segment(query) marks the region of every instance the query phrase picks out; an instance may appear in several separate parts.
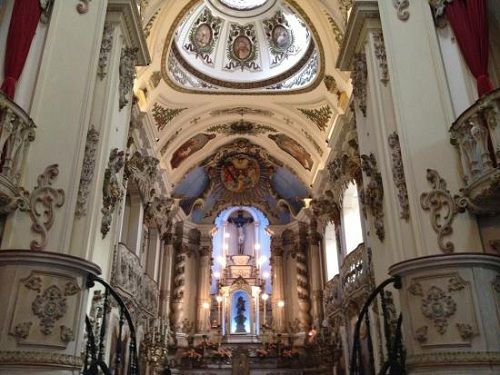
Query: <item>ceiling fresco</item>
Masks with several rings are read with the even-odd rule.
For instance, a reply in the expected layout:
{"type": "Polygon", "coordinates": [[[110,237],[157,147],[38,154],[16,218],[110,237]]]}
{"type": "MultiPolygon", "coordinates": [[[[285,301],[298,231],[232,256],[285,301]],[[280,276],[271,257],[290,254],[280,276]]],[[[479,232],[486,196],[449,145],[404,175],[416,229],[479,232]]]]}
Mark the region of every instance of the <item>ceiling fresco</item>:
{"type": "Polygon", "coordinates": [[[336,133],[343,114],[347,109],[351,88],[348,76],[334,67],[339,48],[337,35],[342,34],[345,24],[342,15],[329,12],[327,1],[291,0],[257,0],[253,2],[234,0],[188,0],[176,1],[150,0],[143,17],[148,31],[148,45],[152,54],[152,65],[140,69],[134,87],[139,99],[139,105],[150,125],[143,133],[156,143],[155,152],[160,160],[160,168],[166,171],[165,185],[169,194],[179,199],[184,213],[195,222],[208,223],[225,207],[235,204],[258,206],[275,224],[291,221],[304,205],[303,201],[321,179],[335,143],[331,139],[336,133]]]}
{"type": "Polygon", "coordinates": [[[306,197],[309,193],[301,181],[279,161],[270,156],[263,148],[244,139],[239,139],[221,147],[196,168],[187,174],[174,189],[174,197],[181,199],[180,205],[188,215],[199,221],[211,219],[222,209],[230,205],[252,205],[259,204],[261,208],[278,222],[289,219],[291,214],[296,214],[303,205],[302,198],[306,197]]]}
{"type": "Polygon", "coordinates": [[[294,7],[281,1],[264,2],[263,12],[256,14],[242,12],[237,8],[231,15],[221,10],[214,1],[191,1],[183,10],[167,35],[164,48],[162,74],[164,80],[176,90],[186,92],[204,92],[229,93],[234,92],[254,94],[272,92],[276,94],[299,91],[317,86],[322,78],[324,70],[323,54],[321,42],[313,37],[318,33],[307,23],[305,14],[298,6],[294,7]]]}

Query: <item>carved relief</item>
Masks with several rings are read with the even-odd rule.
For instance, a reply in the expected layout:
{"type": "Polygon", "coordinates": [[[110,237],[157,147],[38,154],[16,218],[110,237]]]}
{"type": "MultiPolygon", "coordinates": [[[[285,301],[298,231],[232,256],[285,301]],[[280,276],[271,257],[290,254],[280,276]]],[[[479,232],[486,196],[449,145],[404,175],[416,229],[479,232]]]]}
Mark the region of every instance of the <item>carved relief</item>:
{"type": "Polygon", "coordinates": [[[43,173],[39,175],[37,181],[38,185],[34,187],[32,194],[20,187],[20,192],[21,196],[19,200],[19,209],[24,212],[29,212],[32,223],[31,230],[36,233],[40,234],[42,240],[38,241],[34,240],[30,243],[30,249],[36,251],[42,251],[46,247],[48,240],[48,233],[54,223],[55,218],[54,207],[59,208],[63,206],[65,199],[65,195],[63,189],[56,189],[51,186],[53,182],[59,173],[58,165],[54,164],[47,167],[43,173]]]}
{"type": "Polygon", "coordinates": [[[124,48],[121,53],[119,69],[119,110],[123,109],[129,102],[128,96],[132,90],[134,80],[136,75],[136,71],[135,67],[137,63],[138,48],[124,48]]]}
{"type": "Polygon", "coordinates": [[[366,57],[365,53],[357,53],[354,57],[353,65],[353,70],[351,76],[353,87],[353,94],[356,99],[359,108],[364,116],[366,118],[367,104],[367,68],[366,57]]]}
{"type": "Polygon", "coordinates": [[[9,334],[15,337],[20,345],[45,345],[65,348],[69,342],[74,340],[73,328],[77,319],[77,313],[79,301],[79,297],[69,298],[78,295],[81,291],[76,279],[63,275],[38,272],[34,271],[29,277],[20,280],[17,292],[18,297],[9,334]],[[62,330],[53,332],[57,322],[62,330]]]}
{"type": "Polygon", "coordinates": [[[445,242],[443,237],[453,233],[452,224],[456,214],[465,210],[465,204],[457,197],[453,198],[451,194],[447,189],[447,185],[445,180],[441,178],[437,171],[428,168],[427,173],[427,179],[433,188],[432,192],[422,193],[420,199],[422,209],[431,211],[431,224],[433,229],[438,235],[438,245],[443,252],[449,253],[454,251],[454,245],[451,241],[445,242]]]}
{"type": "Polygon", "coordinates": [[[409,19],[410,15],[409,11],[406,9],[408,9],[410,4],[409,0],[393,0],[393,4],[397,12],[397,16],[399,20],[405,21],[409,19]]]}
{"type": "Polygon", "coordinates": [[[86,206],[89,193],[89,187],[94,175],[96,161],[97,145],[99,141],[99,133],[92,125],[87,134],[83,163],[78,193],[75,215],[78,218],[85,216],[87,212],[86,206]]]}
{"type": "Polygon", "coordinates": [[[123,167],[125,162],[125,155],[123,151],[120,151],[116,148],[111,151],[107,168],[105,172],[103,187],[103,206],[101,210],[103,215],[101,223],[101,232],[104,238],[109,231],[114,211],[117,204],[121,199],[123,194],[118,178],[118,174],[123,167]]]}
{"type": "Polygon", "coordinates": [[[0,351],[0,362],[3,365],[31,365],[36,367],[39,366],[62,365],[68,368],[72,368],[79,371],[83,365],[82,357],[50,352],[43,352],[39,351],[35,352],[23,351],[0,351]]]}
{"type": "Polygon", "coordinates": [[[136,151],[126,162],[124,176],[125,179],[131,179],[136,184],[143,199],[144,204],[150,201],[153,194],[153,186],[157,178],[159,161],[157,158],[150,156],[143,156],[140,152],[136,151]]]}
{"type": "Polygon", "coordinates": [[[377,163],[374,154],[368,155],[361,155],[361,167],[368,179],[363,190],[363,193],[360,198],[363,206],[368,209],[369,212],[374,219],[374,223],[377,236],[381,242],[385,237],[383,203],[383,197],[384,193],[383,188],[382,177],[377,167],[377,163]]]}
{"type": "Polygon", "coordinates": [[[448,324],[448,318],[455,314],[457,308],[456,303],[452,297],[448,295],[441,289],[433,285],[428,291],[424,298],[422,299],[421,310],[424,316],[433,321],[436,329],[440,334],[445,334],[448,324]]]}
{"type": "Polygon", "coordinates": [[[458,323],[456,324],[457,330],[458,330],[460,335],[464,341],[470,340],[474,335],[474,332],[472,327],[470,324],[458,323]]]}
{"type": "Polygon", "coordinates": [[[78,4],[76,6],[77,12],[80,14],[84,14],[88,12],[89,10],[89,3],[93,0],[78,0],[78,4]]]}
{"type": "Polygon", "coordinates": [[[410,214],[408,196],[406,182],[403,164],[402,159],[401,150],[398,133],[394,132],[389,135],[388,140],[389,146],[391,150],[392,168],[392,172],[394,183],[398,190],[398,196],[400,207],[400,218],[408,221],[410,214]]]}
{"type": "Polygon", "coordinates": [[[389,80],[389,75],[388,68],[387,59],[384,41],[383,34],[382,32],[378,32],[373,34],[374,46],[375,57],[377,58],[379,64],[380,72],[380,80],[385,86],[389,80]]]}
{"type": "Polygon", "coordinates": [[[164,237],[170,230],[171,228],[170,214],[174,205],[174,199],[165,197],[159,197],[155,196],[148,204],[145,209],[144,216],[144,222],[150,227],[155,227],[159,230],[160,236],[164,237]]]}
{"type": "Polygon", "coordinates": [[[114,30],[113,25],[109,24],[105,24],[101,44],[98,65],[98,72],[97,74],[101,81],[103,80],[107,74],[107,67],[113,44],[113,34],[114,30]]]}

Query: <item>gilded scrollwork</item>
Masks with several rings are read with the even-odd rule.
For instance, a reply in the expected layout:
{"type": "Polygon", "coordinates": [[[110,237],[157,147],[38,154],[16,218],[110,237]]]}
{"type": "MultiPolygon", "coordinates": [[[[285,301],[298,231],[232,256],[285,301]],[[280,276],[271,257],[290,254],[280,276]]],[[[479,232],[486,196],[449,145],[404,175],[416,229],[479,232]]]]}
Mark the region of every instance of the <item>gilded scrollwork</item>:
{"type": "Polygon", "coordinates": [[[461,197],[453,197],[447,189],[446,181],[442,178],[436,170],[427,169],[427,181],[431,184],[433,191],[422,193],[420,199],[421,207],[427,211],[431,211],[431,224],[433,229],[438,235],[438,245],[443,252],[449,253],[454,251],[454,245],[451,241],[445,242],[444,237],[453,234],[452,224],[455,217],[459,212],[464,212],[466,206],[461,197]]]}
{"type": "Polygon", "coordinates": [[[44,250],[48,242],[48,233],[54,223],[55,218],[54,207],[59,208],[63,206],[65,201],[65,195],[63,189],[56,189],[51,186],[53,182],[59,173],[58,165],[54,164],[47,167],[43,173],[39,175],[37,181],[38,185],[34,187],[32,194],[23,188],[19,188],[21,196],[19,200],[19,207],[21,211],[29,213],[32,223],[31,230],[36,233],[40,234],[41,238],[40,241],[33,240],[30,244],[30,249],[36,251],[40,251],[44,250]]]}

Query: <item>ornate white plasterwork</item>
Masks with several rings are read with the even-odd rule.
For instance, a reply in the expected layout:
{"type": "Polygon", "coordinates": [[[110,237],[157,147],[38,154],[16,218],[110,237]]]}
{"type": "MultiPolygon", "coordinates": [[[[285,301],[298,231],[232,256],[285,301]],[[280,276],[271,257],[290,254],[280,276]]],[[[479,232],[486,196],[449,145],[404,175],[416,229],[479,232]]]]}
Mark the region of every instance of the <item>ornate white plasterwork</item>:
{"type": "Polygon", "coordinates": [[[138,48],[129,48],[127,47],[122,49],[120,60],[119,73],[119,110],[123,109],[129,102],[128,96],[132,90],[135,77],[136,73],[135,67],[137,63],[138,55],[138,48]]]}
{"type": "Polygon", "coordinates": [[[405,176],[401,152],[401,147],[399,142],[399,138],[398,133],[394,132],[389,135],[388,140],[389,145],[391,152],[392,166],[391,164],[392,169],[393,179],[397,189],[398,189],[398,196],[400,207],[400,217],[405,220],[408,220],[410,215],[408,195],[405,176]]]}
{"type": "Polygon", "coordinates": [[[365,53],[361,52],[354,55],[353,66],[353,70],[351,74],[352,81],[353,85],[353,94],[357,102],[359,108],[366,118],[367,104],[367,66],[366,57],[365,53]]]}
{"type": "Polygon", "coordinates": [[[36,185],[31,193],[20,187],[20,194],[19,207],[21,211],[28,212],[32,221],[31,230],[41,235],[41,241],[34,240],[30,242],[30,250],[40,251],[44,250],[48,242],[48,232],[54,224],[55,217],[54,212],[54,207],[59,208],[63,206],[65,199],[65,195],[63,189],[56,189],[51,186],[53,182],[59,173],[58,165],[54,164],[47,167],[43,173],[39,175],[37,181],[38,185],[36,185]]]}
{"type": "Polygon", "coordinates": [[[410,4],[409,0],[393,0],[393,4],[395,8],[397,11],[397,18],[403,21],[407,21],[409,19],[410,15],[408,9],[410,5],[410,4]]]}
{"type": "Polygon", "coordinates": [[[380,73],[380,80],[385,86],[389,80],[389,75],[388,68],[387,59],[384,41],[383,34],[381,31],[373,34],[374,45],[374,49],[375,55],[379,63],[380,73]]]}
{"type": "Polygon", "coordinates": [[[453,234],[452,224],[455,217],[459,212],[464,212],[467,204],[458,196],[453,197],[447,189],[446,181],[442,178],[436,170],[427,169],[427,179],[432,187],[432,191],[421,194],[420,201],[423,209],[431,212],[431,224],[433,229],[438,235],[438,245],[442,251],[448,253],[454,251],[454,245],[451,241],[445,242],[444,237],[453,234]]]}
{"type": "Polygon", "coordinates": [[[113,44],[113,35],[114,29],[113,25],[107,23],[104,27],[103,33],[100,50],[98,66],[98,77],[102,80],[104,79],[107,73],[107,66],[109,62],[109,59],[113,44]]]}
{"type": "Polygon", "coordinates": [[[99,133],[92,125],[87,134],[84,157],[78,193],[75,215],[78,219],[86,215],[86,206],[89,193],[89,187],[93,177],[95,168],[97,148],[97,145],[99,141],[99,133]]]}
{"type": "Polygon", "coordinates": [[[101,210],[103,215],[101,223],[101,231],[103,238],[106,236],[110,229],[112,218],[116,205],[121,199],[123,194],[121,186],[118,180],[118,174],[124,166],[125,160],[125,153],[116,149],[111,150],[107,168],[105,172],[103,187],[103,206],[101,210]]]}

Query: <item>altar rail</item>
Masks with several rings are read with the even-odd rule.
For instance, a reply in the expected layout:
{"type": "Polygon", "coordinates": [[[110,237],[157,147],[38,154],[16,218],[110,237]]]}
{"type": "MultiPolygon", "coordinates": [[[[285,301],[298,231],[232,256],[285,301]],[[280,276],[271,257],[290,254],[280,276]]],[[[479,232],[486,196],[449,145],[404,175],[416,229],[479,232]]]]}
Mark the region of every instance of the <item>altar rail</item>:
{"type": "Polygon", "coordinates": [[[500,213],[500,88],[479,99],[470,107],[460,115],[450,128],[451,143],[458,148],[462,164],[464,185],[462,192],[468,201],[468,209],[475,214],[495,214],[500,213]]]}

